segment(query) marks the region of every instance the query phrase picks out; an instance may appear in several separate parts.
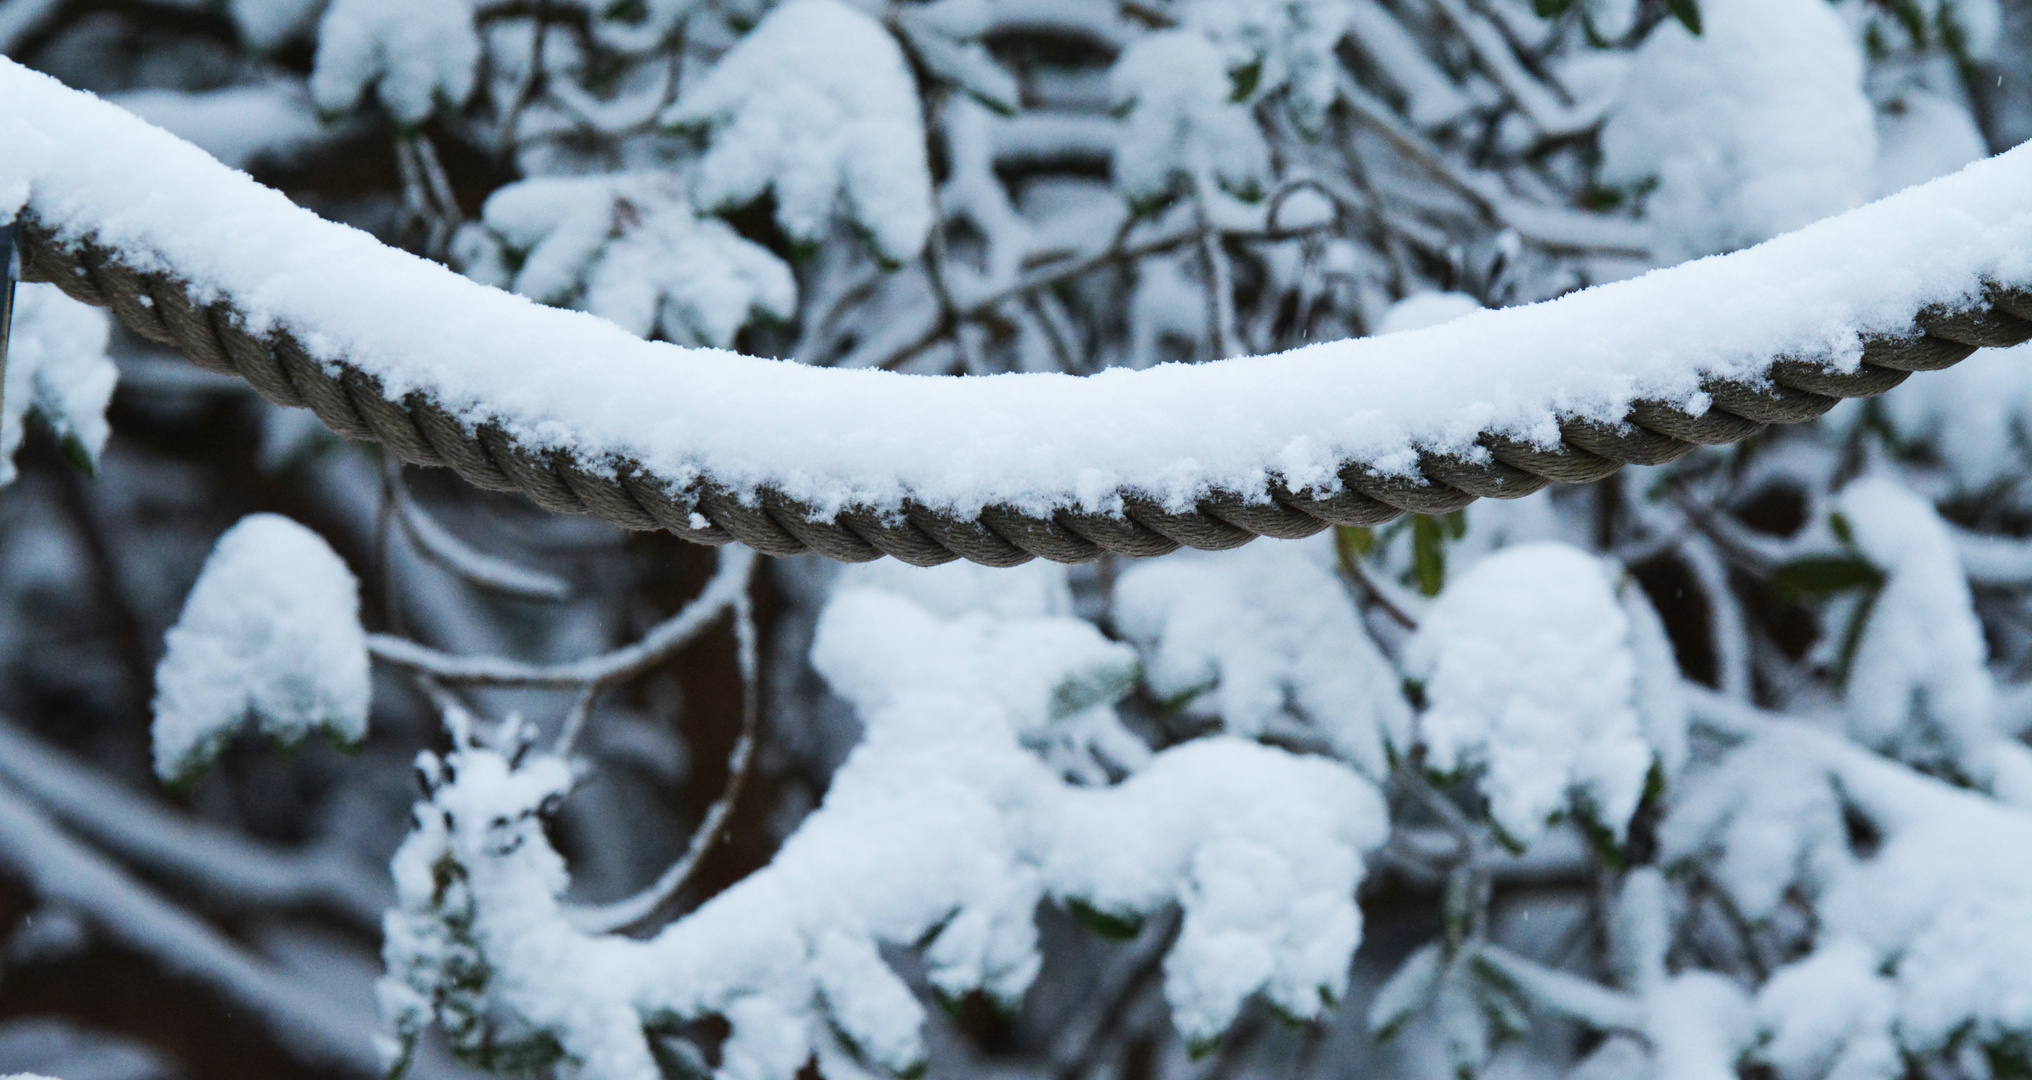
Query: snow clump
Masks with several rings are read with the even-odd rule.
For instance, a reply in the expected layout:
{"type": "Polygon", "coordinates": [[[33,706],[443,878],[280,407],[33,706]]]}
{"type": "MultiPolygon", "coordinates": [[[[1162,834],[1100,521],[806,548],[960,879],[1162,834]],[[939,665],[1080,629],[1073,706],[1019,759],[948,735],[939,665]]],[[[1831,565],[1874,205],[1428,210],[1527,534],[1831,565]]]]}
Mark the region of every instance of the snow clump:
{"type": "Polygon", "coordinates": [[[1946,753],[1951,760],[1967,761],[1992,738],[1993,681],[1986,667],[1987,647],[1953,537],[1930,503],[1887,478],[1865,478],[1849,485],[1839,496],[1840,511],[1857,548],[1885,574],[1854,651],[1844,708],[1851,736],[1861,743],[1913,759],[1946,753]]]}
{"type": "Polygon", "coordinates": [[[923,247],[932,225],[932,191],[918,92],[901,48],[879,22],[840,0],[792,0],[776,9],[737,43],[698,84],[687,89],[664,115],[665,123],[707,126],[711,144],[698,166],[697,199],[710,208],[738,206],[773,191],[778,224],[795,240],[817,242],[839,208],[867,234],[880,254],[899,263],[914,257],[923,247]]]}
{"type": "Polygon", "coordinates": [[[1556,543],[1533,543],[1505,549],[1477,563],[1443,592],[1423,619],[1406,653],[1406,672],[1422,682],[1427,705],[1418,726],[1429,767],[1444,774],[1473,769],[1494,821],[1513,841],[1528,846],[1571,802],[1593,823],[1620,839],[1645,790],[1654,761],[1669,770],[1683,753],[1684,708],[1670,688],[1641,675],[1639,656],[1658,657],[1656,620],[1633,619],[1602,562],[1576,548],[1556,543]]]}
{"type": "Polygon", "coordinates": [[[105,415],[118,379],[118,370],[106,353],[110,330],[108,319],[102,311],[70,299],[53,285],[25,283],[16,286],[12,333],[6,350],[5,387],[0,389],[0,409],[0,487],[12,482],[16,474],[13,459],[24,436],[27,413],[36,413],[79,464],[94,468],[111,431],[105,415]]]}
{"type": "Polygon", "coordinates": [[[1604,181],[1641,190],[1655,183],[1645,202],[1647,215],[1657,226],[1663,259],[1673,261],[1747,246],[1862,204],[1874,194],[1875,114],[1863,89],[1864,58],[1851,30],[1825,0],[1701,0],[1704,33],[1697,37],[1673,20],[1659,26],[1636,53],[1622,103],[1610,116],[1601,136],[1604,181]]]}
{"type": "Polygon", "coordinates": [[[276,514],[255,514],[243,519],[221,537],[207,560],[176,624],[167,633],[165,655],[157,668],[152,733],[155,771],[167,783],[185,782],[213,761],[248,716],[254,717],[263,733],[282,745],[296,745],[315,730],[346,746],[365,738],[370,694],[368,654],[359,620],[357,583],[345,564],[315,532],[276,514]]]}
{"type": "Polygon", "coordinates": [[[460,234],[459,253],[469,275],[552,305],[576,307],[607,319],[642,337],[658,335],[678,343],[728,347],[741,327],[757,315],[788,321],[795,313],[798,287],[789,268],[767,249],[741,237],[723,221],[698,216],[675,176],[652,173],[628,173],[588,177],[530,179],[503,187],[490,196],[483,209],[484,230],[470,227],[460,234]]]}
{"type": "Polygon", "coordinates": [[[418,126],[440,107],[457,109],[471,96],[482,51],[469,5],[462,0],[333,0],[320,22],[310,90],[318,108],[329,116],[349,112],[370,87],[398,124],[418,126]]]}
{"type": "Polygon", "coordinates": [[[1247,737],[1298,732],[1324,742],[1339,757],[1376,780],[1386,776],[1392,756],[1410,748],[1411,713],[1399,690],[1399,680],[1361,623],[1331,565],[1332,545],[1322,536],[1310,541],[1263,540],[1226,553],[1185,552],[1131,566],[1116,584],[1114,613],[1118,629],[1146,655],[1148,686],[1160,697],[1179,701],[1186,715],[1220,721],[1227,733],[1247,737]]]}
{"type": "Polygon", "coordinates": [[[1178,182],[1204,197],[1212,186],[1248,196],[1262,191],[1269,171],[1269,150],[1248,108],[1232,98],[1226,57],[1203,33],[1177,28],[1146,35],[1125,49],[1110,73],[1111,94],[1117,109],[1127,115],[1113,158],[1116,186],[1134,203],[1154,202],[1172,193],[1178,182]]]}
{"type": "Polygon", "coordinates": [[[1067,686],[1098,686],[1091,673],[1133,666],[1133,657],[1080,619],[1034,611],[1058,593],[1046,572],[1011,575],[1014,595],[996,598],[987,571],[871,571],[839,586],[820,617],[811,658],[816,669],[859,713],[866,736],[835,774],[824,799],[767,866],[644,941],[580,932],[560,899],[569,875],[543,832],[541,815],[570,789],[570,767],[541,754],[520,763],[462,737],[450,760],[421,763],[432,792],[394,863],[400,906],[388,917],[381,998],[400,1057],[430,1023],[442,1024],[457,1050],[519,1069],[556,1063],[565,1078],[659,1080],[643,1025],[718,1014],[730,1023],[716,1075],[724,1080],[788,1080],[810,1061],[831,1080],[912,1073],[924,1063],[923,1007],[881,956],[882,946],[921,946],[931,986],[950,999],[977,989],[1013,1006],[1040,970],[1035,910],[1047,897],[1126,930],[1175,904],[1184,916],[1164,973],[1177,1028],[1197,1043],[1216,1037],[1253,993],[1304,1019],[1344,993],[1362,919],[1354,898],[1366,854],[1387,836],[1387,812],[1376,787],[1341,765],[1232,738],[1201,739],[1164,751],[1116,785],[1072,785],[1025,743],[1027,735],[1110,702],[1067,699],[1067,686]]]}

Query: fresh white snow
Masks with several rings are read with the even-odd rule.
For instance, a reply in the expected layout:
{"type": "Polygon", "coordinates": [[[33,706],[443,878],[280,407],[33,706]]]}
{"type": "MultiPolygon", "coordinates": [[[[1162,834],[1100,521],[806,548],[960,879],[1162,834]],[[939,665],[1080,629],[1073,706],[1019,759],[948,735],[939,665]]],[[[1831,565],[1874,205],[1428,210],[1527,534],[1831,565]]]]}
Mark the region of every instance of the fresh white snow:
{"type": "Polygon", "coordinates": [[[343,744],[357,744],[365,737],[370,689],[365,635],[359,623],[357,583],[343,562],[317,534],[277,514],[256,514],[243,519],[218,540],[166,641],[166,652],[157,669],[152,730],[156,773],[166,781],[185,781],[210,763],[250,716],[273,741],[292,746],[316,730],[343,744]]]}
{"type": "Polygon", "coordinates": [[[1479,313],[1421,332],[1319,344],[1280,355],[1087,376],[1023,375],[957,380],[823,369],[644,342],[602,319],[537,307],[319,219],[130,115],[11,63],[0,65],[1,213],[32,199],[32,213],[66,237],[94,236],[140,266],[177,269],[206,297],[229,294],[256,327],[289,325],[323,358],[346,358],[397,394],[425,388],[469,423],[492,419],[533,446],[573,449],[590,461],[629,456],[675,487],[705,475],[742,491],[769,484],[824,511],[854,503],[893,508],[905,497],[966,514],[987,503],[1108,509],[1126,487],[1183,507],[1213,487],[1256,490],[1275,476],[1292,487],[1334,487],[1337,464],[1352,457],[1390,471],[1410,468],[1417,448],[1471,453],[1474,433],[1491,428],[1550,441],[1557,410],[1613,419],[1633,396],[1654,396],[1699,407],[1702,374],[1753,376],[1778,354],[1855,363],[1858,331],[1895,331],[1922,304],[1967,302],[1984,278],[2032,280],[2031,149],[2007,153],[1935,182],[1757,247],[1530,306],[1479,313]]]}

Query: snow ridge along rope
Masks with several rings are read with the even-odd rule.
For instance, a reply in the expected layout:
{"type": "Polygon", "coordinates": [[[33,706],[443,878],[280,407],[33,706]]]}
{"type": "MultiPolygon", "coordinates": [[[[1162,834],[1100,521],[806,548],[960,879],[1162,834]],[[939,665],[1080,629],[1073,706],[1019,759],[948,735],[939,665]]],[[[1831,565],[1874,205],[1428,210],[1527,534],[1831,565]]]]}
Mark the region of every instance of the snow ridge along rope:
{"type": "Polygon", "coordinates": [[[989,505],[973,520],[907,501],[901,513],[859,507],[824,516],[767,487],[747,499],[708,478],[676,491],[630,461],[584,461],[570,451],[530,449],[495,425],[469,428],[423,391],[391,401],[375,377],[343,362],[322,365],[290,332],[250,333],[228,298],[198,305],[188,283],[169,273],[140,269],[93,242],[63,243],[29,213],[18,231],[24,280],[53,283],[77,300],[107,308],[137,335],[176,349],[203,369],[242,378],[272,403],[311,409],[324,425],[348,439],[378,442],[406,464],[449,468],[481,489],[522,492],[548,511],[589,515],[629,530],[663,529],[689,541],[715,545],[738,541],[774,557],[814,551],[840,561],[866,561],[889,555],[919,566],[964,559],[992,566],[1014,566],[1037,556],[1060,562],[1091,561],[1104,552],[1149,557],[1185,547],[1225,550],[1261,536],[1299,539],[1333,526],[1375,526],[1407,513],[1448,514],[1479,498],[1518,498],[1554,483],[1590,483],[1628,464],[1661,465],[1704,445],[1740,442],[1768,425],[1812,421],[1843,399],[1881,395],[1915,372],[1944,369],[1984,347],[2005,347],[2032,340],[2032,289],[1993,283],[1974,307],[1914,311],[1907,334],[1865,336],[1860,366],[1847,372],[1817,362],[1775,358],[1765,382],[1709,378],[1702,386],[1712,404],[1701,414],[1657,400],[1632,402],[1621,425],[1567,416],[1556,445],[1544,446],[1485,431],[1477,441],[1486,458],[1421,453],[1416,476],[1384,473],[1359,460],[1342,464],[1339,490],[1288,490],[1273,478],[1262,491],[1213,491],[1188,512],[1169,509],[1139,492],[1123,490],[1120,515],[1060,509],[1047,516],[1006,505],[989,505]]]}

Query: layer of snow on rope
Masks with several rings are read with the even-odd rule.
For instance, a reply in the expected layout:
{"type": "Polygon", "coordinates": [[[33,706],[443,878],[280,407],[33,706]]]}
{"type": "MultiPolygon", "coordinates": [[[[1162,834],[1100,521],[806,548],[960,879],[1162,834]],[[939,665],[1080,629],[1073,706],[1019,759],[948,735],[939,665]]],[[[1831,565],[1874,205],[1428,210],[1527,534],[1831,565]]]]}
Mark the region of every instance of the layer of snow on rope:
{"type": "Polygon", "coordinates": [[[1334,486],[1337,465],[1348,458],[1409,470],[1417,447],[1473,453],[1473,436],[1490,427],[1546,441],[1556,438],[1555,409],[1608,420],[1636,395],[1701,405],[1701,375],[1754,375],[1779,354],[1857,361],[1857,330],[1898,331],[1921,305],[1970,301],[1984,276],[2032,281],[2032,149],[2023,148],[1760,247],[1525,307],[1479,313],[1420,332],[1315,345],[1281,355],[1088,376],[1020,375],[957,379],[829,370],[644,342],[602,319],[549,309],[475,283],[317,217],[123,112],[8,61],[0,66],[0,215],[31,189],[33,216],[71,238],[94,235],[139,266],[175,269],[207,298],[226,295],[259,327],[289,325],[323,358],[345,358],[398,395],[425,388],[467,421],[493,420],[532,445],[634,459],[672,485],[706,475],[741,490],[769,484],[824,511],[853,503],[894,508],[907,496],[964,514],[986,504],[1112,506],[1116,490],[1133,487],[1182,508],[1214,486],[1254,490],[1276,475],[1292,486],[1334,486]]]}
{"type": "Polygon", "coordinates": [[[716,1075],[723,1080],[788,1080],[811,1059],[833,1080],[910,1072],[923,1062],[922,1007],[878,950],[922,942],[928,981],[948,998],[978,989],[1009,1005],[1019,1000],[1039,970],[1035,910],[1042,899],[1078,904],[1130,925],[1176,903],[1184,918],[1164,971],[1178,1029],[1196,1041],[1217,1035],[1256,992],[1291,1014],[1310,1018],[1344,990],[1361,925],[1353,894],[1364,873],[1364,853],[1385,839],[1388,815],[1374,786],[1338,764],[1224,737],[1169,748],[1116,786],[1070,786],[1023,744],[1024,734],[1064,716],[1063,688],[1083,671],[1128,659],[1088,624],[1068,616],[1029,613],[1055,592],[1045,580],[1008,574],[1018,594],[1001,603],[967,572],[894,574],[843,585],[820,616],[813,664],[861,716],[866,736],[834,776],[824,800],[767,866],[645,941],[587,936],[572,927],[558,901],[568,878],[538,816],[572,781],[565,763],[539,754],[515,769],[497,752],[466,745],[448,763],[423,762],[435,789],[393,865],[401,904],[388,920],[383,1002],[402,1042],[436,1021],[459,1043],[510,1037],[562,1047],[565,1077],[654,1080],[660,1075],[642,1031],[645,1020],[721,1015],[731,1024],[716,1075]],[[459,979],[478,964],[485,982],[459,979]],[[924,595],[943,615],[905,594],[924,595]]]}
{"type": "Polygon", "coordinates": [[[1671,726],[1669,722],[1647,725],[1641,712],[1652,704],[1642,692],[1632,621],[1619,601],[1603,563],[1578,549],[1550,542],[1512,547],[1482,560],[1447,588],[1423,619],[1406,655],[1406,669],[1423,681],[1429,705],[1419,721],[1429,767],[1444,773],[1476,769],[1494,821],[1516,842],[1530,844],[1573,799],[1599,826],[1620,837],[1642,796],[1648,771],[1659,756],[1645,730],[1671,726]]]}
{"type": "Polygon", "coordinates": [[[156,773],[165,781],[183,781],[210,763],[250,715],[264,733],[282,744],[295,744],[316,730],[343,744],[356,744],[365,737],[370,690],[365,635],[359,623],[357,583],[341,559],[313,532],[277,514],[256,514],[243,519],[218,540],[166,641],[166,652],[157,670],[152,732],[156,773]]]}

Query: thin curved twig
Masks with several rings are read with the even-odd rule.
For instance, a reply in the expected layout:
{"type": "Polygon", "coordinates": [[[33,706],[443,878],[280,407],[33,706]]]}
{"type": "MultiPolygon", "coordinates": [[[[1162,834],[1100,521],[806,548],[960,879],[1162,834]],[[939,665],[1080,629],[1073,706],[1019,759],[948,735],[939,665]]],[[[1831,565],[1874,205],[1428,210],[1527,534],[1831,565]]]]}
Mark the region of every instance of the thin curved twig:
{"type": "Polygon", "coordinates": [[[679,612],[652,629],[637,642],[603,654],[558,664],[537,664],[499,657],[465,657],[446,653],[403,638],[380,634],[368,635],[369,654],[379,661],[430,676],[442,684],[529,688],[572,689],[604,687],[642,674],[691,641],[725,610],[744,604],[755,555],[746,549],[732,546],[720,549],[720,566],[699,596],[679,612]]]}
{"type": "Polygon", "coordinates": [[[576,927],[589,933],[611,933],[633,928],[653,915],[688,884],[702,860],[720,838],[744,788],[749,773],[760,727],[760,682],[756,631],[750,597],[743,591],[733,602],[739,666],[743,685],[742,728],[728,760],[728,779],[724,789],[702,818],[682,855],[651,885],[632,896],[610,904],[581,906],[570,909],[568,915],[576,927]]]}
{"type": "Polygon", "coordinates": [[[425,509],[408,490],[400,472],[402,466],[393,456],[383,455],[388,477],[388,491],[396,518],[409,541],[432,562],[473,585],[505,596],[532,601],[560,602],[571,597],[571,585],[556,575],[518,565],[477,549],[448,530],[425,509]]]}

